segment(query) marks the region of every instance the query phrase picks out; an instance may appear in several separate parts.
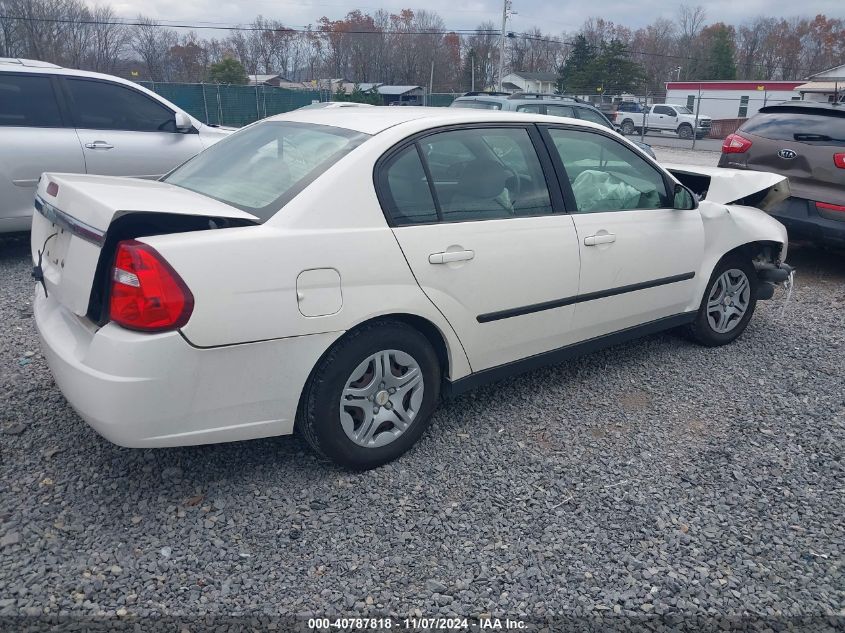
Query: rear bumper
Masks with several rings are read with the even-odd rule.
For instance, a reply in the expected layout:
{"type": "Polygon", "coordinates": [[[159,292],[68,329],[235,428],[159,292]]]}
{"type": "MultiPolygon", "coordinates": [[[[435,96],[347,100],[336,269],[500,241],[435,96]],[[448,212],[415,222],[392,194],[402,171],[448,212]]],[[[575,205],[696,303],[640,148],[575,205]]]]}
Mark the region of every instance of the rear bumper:
{"type": "Polygon", "coordinates": [[[51,297],[47,299],[39,285],[34,302],[35,321],[45,356],[58,386],[70,404],[88,424],[109,441],[126,447],[155,447],[191,445],[243,440],[291,433],[300,394],[313,365],[340,333],[320,334],[256,343],[204,349],[191,346],[178,332],[147,335],[130,331],[110,323],[100,329],[70,312],[51,297]]]}
{"type": "Polygon", "coordinates": [[[845,213],[841,213],[842,221],[821,216],[814,202],[802,198],[790,197],[772,208],[769,213],[787,227],[791,237],[801,237],[815,241],[841,247],[845,245],[845,213]]]}

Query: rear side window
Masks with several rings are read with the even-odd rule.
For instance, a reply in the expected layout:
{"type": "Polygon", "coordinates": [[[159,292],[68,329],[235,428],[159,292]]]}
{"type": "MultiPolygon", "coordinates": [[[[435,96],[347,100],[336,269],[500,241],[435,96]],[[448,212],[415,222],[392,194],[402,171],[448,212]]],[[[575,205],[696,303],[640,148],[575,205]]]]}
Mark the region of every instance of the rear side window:
{"type": "Polygon", "coordinates": [[[739,132],[745,131],[751,134],[774,140],[793,141],[817,145],[828,145],[841,146],[845,145],[845,115],[827,114],[785,110],[759,113],[748,121],[740,128],[739,132]]]}
{"type": "Polygon", "coordinates": [[[163,131],[168,132],[176,132],[174,112],[146,95],[125,86],[101,81],[67,78],[67,83],[74,107],[76,127],[81,129],[120,130],[147,132],[163,131]]]}
{"type": "Polygon", "coordinates": [[[546,105],[546,114],[553,116],[566,117],[575,118],[574,110],[572,106],[558,105],[546,105]]]}
{"type": "Polygon", "coordinates": [[[379,185],[385,206],[395,226],[437,221],[456,222],[509,218],[549,214],[553,211],[543,169],[527,130],[523,128],[472,128],[435,133],[419,140],[392,157],[379,168],[379,185]]]}
{"type": "Polygon", "coordinates": [[[395,225],[401,225],[436,222],[438,217],[436,208],[416,144],[406,148],[389,160],[385,167],[388,193],[392,200],[392,217],[395,225]]]}
{"type": "Polygon", "coordinates": [[[50,77],[12,74],[0,75],[0,126],[39,127],[62,127],[62,122],[59,107],[53,89],[50,77]]]}
{"type": "Polygon", "coordinates": [[[521,112],[532,113],[536,114],[540,113],[540,105],[536,104],[524,104],[526,105],[521,105],[517,107],[517,111],[521,112]]]}

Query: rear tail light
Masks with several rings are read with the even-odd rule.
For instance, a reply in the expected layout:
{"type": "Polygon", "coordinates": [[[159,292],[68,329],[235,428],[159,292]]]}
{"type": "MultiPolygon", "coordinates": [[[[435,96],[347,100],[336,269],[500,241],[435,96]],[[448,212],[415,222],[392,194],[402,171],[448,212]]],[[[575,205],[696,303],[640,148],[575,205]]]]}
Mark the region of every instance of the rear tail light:
{"type": "Polygon", "coordinates": [[[125,328],[147,332],[158,332],[175,329],[184,326],[192,313],[194,302],[193,295],[180,277],[160,254],[150,246],[134,240],[118,242],[112,274],[109,311],[111,320],[125,328]]]}
{"type": "Polygon", "coordinates": [[[845,169],[845,153],[838,153],[834,155],[834,163],[836,167],[841,169],[845,169]]]}
{"type": "Polygon", "coordinates": [[[745,153],[752,145],[751,141],[735,133],[729,135],[724,139],[721,150],[723,154],[738,153],[745,153]]]}
{"type": "Polygon", "coordinates": [[[833,211],[845,212],[845,206],[829,203],[820,202],[816,202],[816,206],[821,209],[833,211]]]}

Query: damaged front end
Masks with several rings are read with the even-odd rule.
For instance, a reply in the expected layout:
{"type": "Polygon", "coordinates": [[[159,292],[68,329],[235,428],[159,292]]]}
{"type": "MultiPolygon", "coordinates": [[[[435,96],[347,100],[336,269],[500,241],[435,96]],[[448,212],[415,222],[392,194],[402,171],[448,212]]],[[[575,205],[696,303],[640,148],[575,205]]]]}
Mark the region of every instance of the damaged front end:
{"type": "Polygon", "coordinates": [[[670,164],[662,165],[681,183],[692,191],[700,201],[755,207],[765,212],[790,196],[789,182],[787,177],[773,173],[715,167],[710,167],[670,164]]]}
{"type": "Polygon", "coordinates": [[[771,247],[764,247],[760,253],[753,260],[758,279],[757,296],[758,301],[772,299],[776,285],[782,284],[787,292],[787,302],[791,296],[794,280],[795,268],[780,260],[779,254],[772,253],[771,247]]]}

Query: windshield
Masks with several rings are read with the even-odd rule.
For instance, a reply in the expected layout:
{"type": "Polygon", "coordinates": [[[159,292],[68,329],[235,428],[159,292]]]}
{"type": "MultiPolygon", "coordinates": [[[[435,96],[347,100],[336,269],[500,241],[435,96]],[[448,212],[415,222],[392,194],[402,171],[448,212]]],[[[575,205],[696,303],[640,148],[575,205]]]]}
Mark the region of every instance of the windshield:
{"type": "Polygon", "coordinates": [[[692,110],[684,106],[672,106],[674,109],[678,111],[678,113],[685,114],[693,114],[692,110]]]}
{"type": "Polygon", "coordinates": [[[248,127],[220,141],[176,169],[164,178],[165,182],[211,197],[253,214],[266,221],[309,184],[370,136],[347,129],[328,126],[284,121],[267,121],[248,127]]]}

